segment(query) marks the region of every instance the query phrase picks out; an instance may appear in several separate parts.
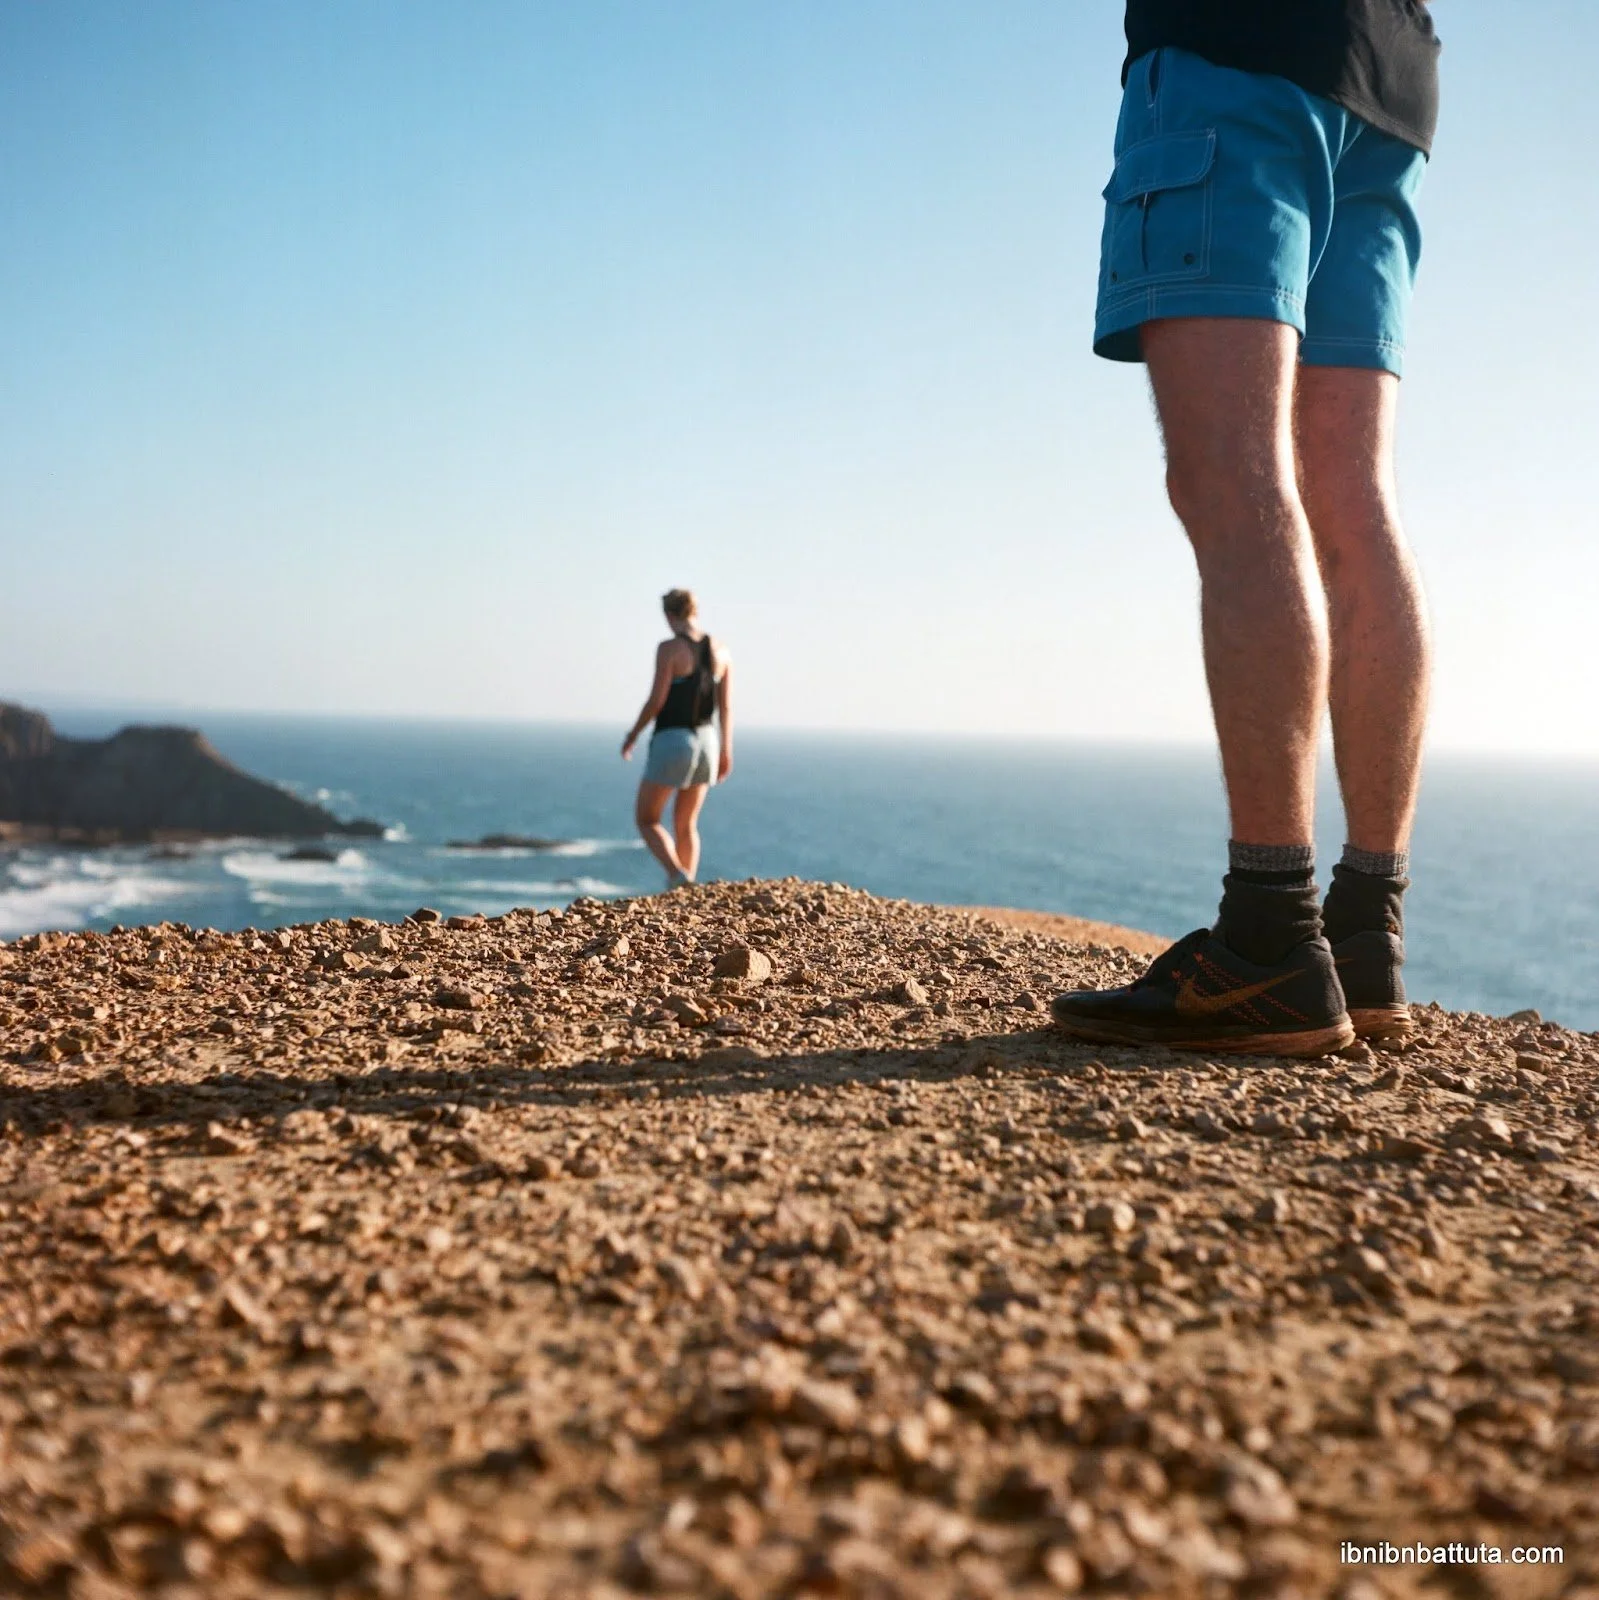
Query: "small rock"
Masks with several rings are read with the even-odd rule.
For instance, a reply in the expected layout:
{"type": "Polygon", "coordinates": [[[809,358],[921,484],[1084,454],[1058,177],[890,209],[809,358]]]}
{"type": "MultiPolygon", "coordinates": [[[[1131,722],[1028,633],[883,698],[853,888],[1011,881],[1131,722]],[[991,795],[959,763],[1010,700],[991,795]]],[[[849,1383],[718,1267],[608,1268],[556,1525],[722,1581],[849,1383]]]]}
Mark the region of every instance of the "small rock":
{"type": "Polygon", "coordinates": [[[827,1241],[826,1254],[841,1264],[847,1263],[859,1255],[859,1234],[848,1217],[840,1217],[834,1222],[827,1241]]]}
{"type": "Polygon", "coordinates": [[[441,913],[431,908],[424,907],[416,910],[407,919],[416,924],[437,924],[442,920],[441,913]]]}
{"type": "Polygon", "coordinates": [[[1540,1024],[1543,1020],[1539,1011],[1533,1008],[1524,1008],[1509,1014],[1507,1020],[1514,1022],[1533,1024],[1540,1024]]]}
{"type": "Polygon", "coordinates": [[[1368,1246],[1353,1245],[1340,1258],[1339,1265],[1343,1272],[1366,1288],[1380,1294],[1391,1294],[1397,1286],[1397,1280],[1390,1264],[1384,1255],[1368,1246]]]}
{"type": "Polygon", "coordinates": [[[948,1391],[950,1402],[957,1406],[973,1410],[990,1410],[997,1404],[998,1392],[992,1381],[981,1371],[974,1369],[955,1374],[948,1391]]]}
{"type": "Polygon", "coordinates": [[[559,1177],[563,1169],[561,1159],[552,1155],[539,1154],[530,1157],[524,1167],[524,1176],[532,1181],[546,1181],[559,1177]]]}
{"type": "Polygon", "coordinates": [[[219,1312],[221,1321],[225,1324],[261,1329],[268,1321],[265,1311],[249,1292],[237,1283],[227,1283],[221,1291],[219,1312]]]}
{"type": "Polygon", "coordinates": [[[1452,1144],[1478,1144],[1498,1148],[1509,1148],[1513,1143],[1513,1135],[1509,1124],[1500,1116],[1484,1114],[1461,1119],[1451,1128],[1447,1141],[1452,1144]]]}
{"type": "Polygon", "coordinates": [[[397,947],[396,941],[387,929],[380,928],[364,935],[355,942],[354,949],[358,952],[369,955],[394,952],[397,947]]]}
{"type": "Polygon", "coordinates": [[[1137,1341],[1122,1323],[1113,1316],[1091,1313],[1083,1318],[1078,1330],[1078,1340],[1084,1349],[1121,1358],[1128,1358],[1137,1352],[1137,1341]]]}
{"type": "Polygon", "coordinates": [[[1293,1497],[1276,1471],[1264,1463],[1249,1457],[1236,1462],[1228,1471],[1225,1499],[1229,1512],[1250,1527],[1282,1527],[1297,1521],[1298,1509],[1293,1497]]]}
{"type": "Polygon", "coordinates": [[[914,976],[907,976],[892,990],[892,999],[907,1007],[926,1005],[929,1000],[929,992],[914,976]]]}
{"type": "Polygon", "coordinates": [[[1132,1206],[1125,1201],[1099,1202],[1088,1209],[1085,1219],[1085,1226],[1090,1231],[1113,1236],[1131,1232],[1136,1223],[1136,1214],[1132,1206]]]}
{"type": "Polygon", "coordinates": [[[1425,1140],[1398,1133],[1390,1133],[1384,1136],[1381,1149],[1384,1157],[1394,1161],[1410,1163],[1438,1153],[1437,1147],[1425,1140]]]}
{"type": "Polygon", "coordinates": [[[1201,1109],[1193,1114],[1190,1125],[1203,1137],[1214,1142],[1226,1141],[1230,1136],[1230,1132],[1209,1110],[1201,1109]]]}
{"type": "Polygon", "coordinates": [[[663,1002],[663,1008],[670,1012],[684,1026],[700,1026],[709,1021],[709,1014],[690,997],[680,994],[669,994],[663,1002]]]}
{"type": "Polygon", "coordinates": [[[204,1148],[206,1154],[214,1156],[234,1156],[247,1153],[252,1147],[248,1141],[218,1122],[212,1121],[207,1124],[204,1148]]]}
{"type": "Polygon", "coordinates": [[[1053,1587],[1061,1592],[1074,1594],[1080,1591],[1084,1582],[1084,1570],[1081,1562],[1069,1545],[1057,1544],[1047,1548],[1040,1561],[1040,1568],[1043,1576],[1053,1587]]]}
{"type": "Polygon", "coordinates": [[[1290,1218],[1292,1210],[1287,1196],[1280,1191],[1273,1191],[1258,1202],[1253,1211],[1253,1219],[1258,1222],[1275,1225],[1280,1225],[1290,1218]]]}
{"type": "Polygon", "coordinates": [[[1127,1115],[1120,1119],[1116,1128],[1117,1138],[1124,1142],[1136,1142],[1148,1138],[1150,1131],[1149,1125],[1134,1115],[1127,1115]]]}
{"type": "Polygon", "coordinates": [[[859,1399],[854,1390],[842,1383],[808,1379],[795,1388],[790,1407],[791,1414],[798,1420],[827,1428],[838,1433],[852,1432],[859,1419],[861,1408],[859,1399]]]}
{"type": "Polygon", "coordinates": [[[657,1272],[663,1281],[673,1293],[692,1303],[698,1302],[703,1294],[704,1288],[699,1274],[689,1262],[677,1255],[666,1255],[657,1264],[657,1272]]]}
{"type": "Polygon", "coordinates": [[[476,1011],[486,1007],[487,999],[485,995],[468,989],[448,987],[436,990],[433,997],[433,1003],[441,1008],[466,1011],[476,1011]]]}
{"type": "Polygon", "coordinates": [[[737,980],[754,986],[765,982],[772,976],[773,966],[768,956],[746,944],[736,943],[725,948],[717,958],[713,970],[716,977],[737,980]]]}
{"type": "Polygon", "coordinates": [[[917,1413],[898,1419],[894,1427],[892,1436],[895,1449],[903,1460],[913,1464],[919,1464],[928,1460],[932,1447],[932,1435],[925,1418],[917,1413]]]}

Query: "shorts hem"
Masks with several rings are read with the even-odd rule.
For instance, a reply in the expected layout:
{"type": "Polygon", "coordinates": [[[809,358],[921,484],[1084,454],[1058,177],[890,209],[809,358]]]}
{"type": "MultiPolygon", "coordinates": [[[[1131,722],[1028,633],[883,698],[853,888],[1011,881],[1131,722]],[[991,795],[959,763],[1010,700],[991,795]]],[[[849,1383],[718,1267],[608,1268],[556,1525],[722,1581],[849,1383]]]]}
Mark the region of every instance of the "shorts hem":
{"type": "Polygon", "coordinates": [[[1140,330],[1145,322],[1177,318],[1237,318],[1279,322],[1292,327],[1303,337],[1306,329],[1304,300],[1292,291],[1233,285],[1192,285],[1164,286],[1139,290],[1102,304],[1097,315],[1093,347],[1095,354],[1110,360],[1135,363],[1143,361],[1140,330]]]}
{"type": "Polygon", "coordinates": [[[1398,377],[1403,376],[1404,345],[1390,340],[1320,335],[1304,337],[1301,345],[1300,360],[1305,365],[1354,368],[1386,371],[1398,377]]]}

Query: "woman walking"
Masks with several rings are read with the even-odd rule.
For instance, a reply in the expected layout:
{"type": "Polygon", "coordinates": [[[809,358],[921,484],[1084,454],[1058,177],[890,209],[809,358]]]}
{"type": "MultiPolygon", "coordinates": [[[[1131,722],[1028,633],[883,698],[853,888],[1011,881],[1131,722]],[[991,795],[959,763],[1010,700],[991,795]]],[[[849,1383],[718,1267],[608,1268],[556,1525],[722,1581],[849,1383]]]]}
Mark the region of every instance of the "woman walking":
{"type": "Polygon", "coordinates": [[[670,888],[695,879],[701,852],[697,820],[709,785],[726,779],[734,766],[730,654],[697,625],[697,601],[690,591],[674,588],[661,599],[671,636],[657,647],[652,691],[621,748],[627,760],[647,724],[655,722],[636,805],[636,821],[644,842],[666,871],[670,888]],[[672,832],[662,826],[666,805],[675,795],[672,832]]]}

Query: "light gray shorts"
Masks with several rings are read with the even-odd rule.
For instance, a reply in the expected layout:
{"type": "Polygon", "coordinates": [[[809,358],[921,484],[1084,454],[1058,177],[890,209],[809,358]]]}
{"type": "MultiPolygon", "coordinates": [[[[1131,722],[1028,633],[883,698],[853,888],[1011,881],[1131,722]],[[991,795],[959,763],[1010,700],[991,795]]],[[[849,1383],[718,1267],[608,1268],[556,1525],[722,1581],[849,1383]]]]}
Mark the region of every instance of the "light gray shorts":
{"type": "Polygon", "coordinates": [[[676,789],[681,789],[714,783],[719,754],[719,735],[716,724],[708,723],[695,728],[670,728],[657,730],[652,734],[643,779],[647,782],[676,789]]]}

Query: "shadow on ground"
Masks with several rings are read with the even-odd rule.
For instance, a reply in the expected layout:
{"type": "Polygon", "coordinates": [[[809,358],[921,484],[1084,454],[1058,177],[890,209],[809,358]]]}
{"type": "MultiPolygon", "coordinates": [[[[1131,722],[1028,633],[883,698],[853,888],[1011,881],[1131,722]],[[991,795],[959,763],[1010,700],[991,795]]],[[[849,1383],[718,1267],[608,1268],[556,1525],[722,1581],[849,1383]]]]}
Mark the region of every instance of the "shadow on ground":
{"type": "MultiPolygon", "coordinates": [[[[881,1084],[893,1080],[935,1084],[979,1074],[1070,1071],[1107,1053],[1065,1040],[1046,1028],[916,1046],[862,1047],[761,1056],[739,1049],[717,1048],[687,1059],[582,1060],[570,1065],[531,1066],[503,1060],[383,1063],[361,1072],[230,1066],[222,1059],[207,1073],[204,1062],[188,1067],[189,1076],[149,1081],[114,1065],[98,1076],[0,1090],[0,1123],[32,1134],[79,1125],[121,1124],[133,1128],[197,1127],[246,1119],[269,1123],[301,1110],[338,1110],[357,1116],[412,1117],[433,1107],[576,1106],[614,1099],[710,1098],[881,1084]]],[[[1182,1063],[1166,1051],[1150,1050],[1143,1065],[1155,1070],[1182,1063]]]]}

